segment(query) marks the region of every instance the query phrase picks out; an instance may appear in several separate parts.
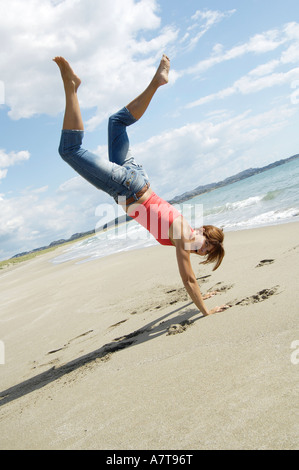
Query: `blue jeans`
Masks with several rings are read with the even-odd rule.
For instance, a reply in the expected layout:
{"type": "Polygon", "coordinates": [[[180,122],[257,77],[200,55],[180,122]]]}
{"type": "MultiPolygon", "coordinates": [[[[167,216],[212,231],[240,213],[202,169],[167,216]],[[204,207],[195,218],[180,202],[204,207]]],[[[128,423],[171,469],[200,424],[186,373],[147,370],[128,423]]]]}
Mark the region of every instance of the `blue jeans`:
{"type": "Polygon", "coordinates": [[[117,203],[118,197],[127,199],[133,197],[137,202],[138,198],[136,195],[148,182],[148,177],[142,166],[137,164],[130,153],[129,146],[129,141],[126,128],[137,121],[125,107],[118,112],[109,118],[108,129],[108,145],[109,161],[82,148],[82,143],[84,135],[84,131],[72,130],[62,130],[59,152],[62,158],[78,173],[97,188],[104,191],[114,198],[117,203]]]}

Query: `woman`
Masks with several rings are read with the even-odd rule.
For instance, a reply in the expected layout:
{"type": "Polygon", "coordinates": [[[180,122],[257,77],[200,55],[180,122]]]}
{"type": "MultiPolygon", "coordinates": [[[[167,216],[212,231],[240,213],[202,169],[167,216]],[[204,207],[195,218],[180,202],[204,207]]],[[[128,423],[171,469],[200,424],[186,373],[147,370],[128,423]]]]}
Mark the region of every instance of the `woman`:
{"type": "Polygon", "coordinates": [[[168,75],[170,67],[170,61],[164,54],[156,73],[151,82],[144,92],[124,108],[109,118],[108,133],[108,141],[109,161],[99,157],[82,148],[84,129],[77,93],[81,81],[69,64],[63,57],[57,57],[53,59],[59,67],[63,81],[66,99],[66,105],[59,152],[62,158],[69,164],[82,176],[99,189],[103,190],[113,197],[117,203],[121,204],[128,215],[135,219],[149,230],[161,244],[175,246],[179,271],[184,285],[191,298],[203,315],[208,315],[225,310],[227,306],[216,307],[209,311],[203,301],[216,293],[214,292],[202,297],[190,260],[190,253],[208,257],[204,263],[215,262],[214,270],[219,267],[224,256],[223,241],[223,232],[218,228],[211,226],[205,226],[200,229],[193,230],[179,212],[172,206],[157,196],[151,189],[147,175],[141,166],[136,163],[129,150],[129,140],[125,128],[141,118],[159,87],[168,83],[168,75]]]}

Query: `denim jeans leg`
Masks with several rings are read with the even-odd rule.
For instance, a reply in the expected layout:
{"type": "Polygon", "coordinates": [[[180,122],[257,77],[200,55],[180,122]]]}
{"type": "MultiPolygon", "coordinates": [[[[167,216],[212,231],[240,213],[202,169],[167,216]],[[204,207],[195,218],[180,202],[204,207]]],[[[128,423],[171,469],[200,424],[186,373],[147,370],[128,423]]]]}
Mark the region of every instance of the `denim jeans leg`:
{"type": "Polygon", "coordinates": [[[148,177],[142,168],[134,162],[133,158],[126,159],[124,165],[120,165],[115,162],[109,161],[83,148],[82,143],[84,135],[84,131],[68,130],[62,130],[59,152],[62,158],[78,173],[97,188],[107,193],[117,201],[118,197],[122,196],[127,199],[133,196],[143,188],[148,181],[148,177]]]}
{"type": "Polygon", "coordinates": [[[124,107],[119,111],[111,116],[108,123],[108,146],[109,160],[121,166],[126,164],[129,160],[131,161],[133,160],[129,152],[129,140],[126,128],[133,124],[137,121],[131,114],[128,109],[124,107]]]}
{"type": "Polygon", "coordinates": [[[59,148],[59,152],[64,161],[65,161],[78,173],[85,179],[97,188],[104,191],[114,197],[117,189],[116,185],[111,184],[111,178],[115,165],[107,160],[104,159],[93,153],[88,151],[82,147],[82,143],[84,135],[84,131],[66,130],[62,130],[61,139],[59,148]]]}

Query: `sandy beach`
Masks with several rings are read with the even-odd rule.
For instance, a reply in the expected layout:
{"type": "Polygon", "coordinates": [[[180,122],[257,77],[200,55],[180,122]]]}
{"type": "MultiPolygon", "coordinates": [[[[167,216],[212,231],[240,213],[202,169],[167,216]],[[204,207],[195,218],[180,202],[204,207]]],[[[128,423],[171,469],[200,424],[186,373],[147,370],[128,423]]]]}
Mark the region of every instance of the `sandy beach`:
{"type": "Polygon", "coordinates": [[[74,260],[56,266],[50,261],[64,251],[63,247],[34,259],[0,271],[0,341],[5,350],[5,363],[0,366],[0,449],[61,449],[178,450],[199,449],[299,449],[298,402],[299,348],[298,307],[299,223],[226,233],[226,256],[222,266],[213,274],[211,267],[199,265],[200,258],[193,256],[192,263],[203,294],[215,289],[220,292],[206,302],[210,308],[227,303],[232,306],[222,313],[203,318],[185,292],[177,269],[174,248],[158,246],[114,255],[90,262],[77,264],[74,260]]]}

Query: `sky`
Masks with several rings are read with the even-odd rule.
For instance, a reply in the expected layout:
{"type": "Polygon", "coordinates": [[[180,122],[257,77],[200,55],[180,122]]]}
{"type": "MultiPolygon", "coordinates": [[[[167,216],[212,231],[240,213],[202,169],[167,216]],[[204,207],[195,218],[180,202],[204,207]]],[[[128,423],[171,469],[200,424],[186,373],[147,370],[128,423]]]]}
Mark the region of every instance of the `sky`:
{"type": "Polygon", "coordinates": [[[153,188],[161,197],[168,199],[201,185],[218,181],[251,167],[260,167],[280,159],[299,153],[298,133],[299,125],[299,4],[297,0],[109,0],[0,0],[0,41],[3,46],[0,56],[0,259],[6,259],[16,254],[49,244],[53,241],[95,228],[98,224],[97,207],[112,202],[107,195],[97,190],[74,172],[59,156],[58,149],[64,109],[64,93],[59,71],[52,58],[58,55],[64,56],[82,80],[79,97],[85,128],[84,147],[107,159],[107,120],[110,115],[127,104],[148,85],[164,52],[171,60],[170,84],[159,89],[145,115],[129,131],[132,151],[136,159],[147,171],[153,188]]]}

